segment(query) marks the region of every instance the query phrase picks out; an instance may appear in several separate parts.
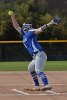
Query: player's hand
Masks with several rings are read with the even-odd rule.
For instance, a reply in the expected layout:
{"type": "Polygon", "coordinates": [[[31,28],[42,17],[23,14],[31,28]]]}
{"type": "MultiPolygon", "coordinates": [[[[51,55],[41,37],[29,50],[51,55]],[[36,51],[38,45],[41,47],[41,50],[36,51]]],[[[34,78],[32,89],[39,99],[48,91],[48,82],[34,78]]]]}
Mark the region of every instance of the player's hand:
{"type": "Polygon", "coordinates": [[[58,17],[59,18],[55,18],[51,20],[51,24],[55,24],[56,25],[60,23],[60,18],[58,17]]]}

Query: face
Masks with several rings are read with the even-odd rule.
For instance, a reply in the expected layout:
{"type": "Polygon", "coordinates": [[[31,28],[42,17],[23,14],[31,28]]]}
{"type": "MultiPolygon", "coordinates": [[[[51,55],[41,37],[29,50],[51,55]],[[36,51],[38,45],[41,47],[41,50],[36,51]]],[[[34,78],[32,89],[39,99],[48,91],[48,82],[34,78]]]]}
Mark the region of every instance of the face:
{"type": "Polygon", "coordinates": [[[25,33],[27,33],[29,29],[33,28],[32,27],[32,24],[26,24],[24,23],[22,28],[25,33]]]}

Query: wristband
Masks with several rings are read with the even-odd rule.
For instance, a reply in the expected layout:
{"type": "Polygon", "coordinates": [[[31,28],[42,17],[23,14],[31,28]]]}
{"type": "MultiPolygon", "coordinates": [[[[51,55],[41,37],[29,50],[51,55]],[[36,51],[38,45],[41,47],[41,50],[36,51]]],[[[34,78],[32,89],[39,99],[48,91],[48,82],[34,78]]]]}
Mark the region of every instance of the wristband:
{"type": "Polygon", "coordinates": [[[43,25],[41,28],[43,32],[46,28],[48,28],[47,24],[43,25]]]}

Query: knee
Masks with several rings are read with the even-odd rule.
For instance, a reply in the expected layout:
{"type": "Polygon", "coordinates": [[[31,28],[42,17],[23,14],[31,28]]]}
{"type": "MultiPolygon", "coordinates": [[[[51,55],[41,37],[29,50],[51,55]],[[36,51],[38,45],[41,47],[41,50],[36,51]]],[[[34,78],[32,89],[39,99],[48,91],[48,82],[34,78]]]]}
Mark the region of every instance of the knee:
{"type": "Polygon", "coordinates": [[[37,74],[38,76],[41,71],[42,73],[42,71],[38,69],[35,70],[37,74]]]}
{"type": "Polygon", "coordinates": [[[32,66],[28,65],[28,70],[30,73],[34,71],[34,66],[32,66]]]}

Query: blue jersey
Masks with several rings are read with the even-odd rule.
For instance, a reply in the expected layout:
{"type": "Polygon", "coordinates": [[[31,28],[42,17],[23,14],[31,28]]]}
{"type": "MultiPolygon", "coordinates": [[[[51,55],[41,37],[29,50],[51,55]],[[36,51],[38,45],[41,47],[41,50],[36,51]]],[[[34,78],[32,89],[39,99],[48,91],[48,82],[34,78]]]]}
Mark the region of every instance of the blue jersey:
{"type": "Polygon", "coordinates": [[[34,34],[34,31],[36,30],[32,29],[30,30],[26,33],[25,34],[23,30],[21,30],[21,33],[23,37],[23,43],[24,45],[27,49],[32,56],[35,52],[42,51],[42,47],[41,46],[38,42],[37,40],[37,36],[38,35],[34,34]]]}

